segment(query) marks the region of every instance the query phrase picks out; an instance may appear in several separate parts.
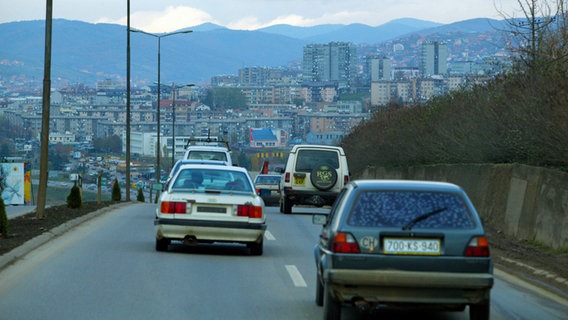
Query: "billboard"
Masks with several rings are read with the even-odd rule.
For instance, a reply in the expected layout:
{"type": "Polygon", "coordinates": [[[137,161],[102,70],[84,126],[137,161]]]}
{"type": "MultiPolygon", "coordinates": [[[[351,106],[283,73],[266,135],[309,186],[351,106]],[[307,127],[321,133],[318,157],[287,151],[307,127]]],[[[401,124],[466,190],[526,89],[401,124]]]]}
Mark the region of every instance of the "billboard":
{"type": "Polygon", "coordinates": [[[0,182],[2,185],[2,198],[6,205],[25,204],[29,204],[31,199],[31,172],[28,164],[26,171],[25,163],[0,163],[0,182]],[[25,178],[27,172],[27,179],[25,178]]]}

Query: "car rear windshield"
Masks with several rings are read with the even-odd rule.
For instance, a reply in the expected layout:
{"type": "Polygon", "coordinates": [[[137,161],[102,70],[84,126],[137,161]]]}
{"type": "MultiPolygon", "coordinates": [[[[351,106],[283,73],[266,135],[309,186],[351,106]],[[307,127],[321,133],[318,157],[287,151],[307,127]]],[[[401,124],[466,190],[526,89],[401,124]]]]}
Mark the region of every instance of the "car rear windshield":
{"type": "Polygon", "coordinates": [[[339,169],[339,159],[337,151],[325,150],[299,150],[297,155],[296,162],[295,171],[302,172],[309,172],[316,168],[320,165],[324,164],[329,166],[335,169],[339,169]]]}
{"type": "Polygon", "coordinates": [[[222,152],[212,151],[205,151],[193,150],[195,151],[190,151],[188,154],[187,159],[198,160],[210,160],[227,161],[226,153],[222,152]]]}
{"type": "Polygon", "coordinates": [[[258,184],[279,184],[281,179],[281,177],[279,176],[268,176],[260,175],[256,177],[255,183],[258,184]]]}
{"type": "Polygon", "coordinates": [[[353,208],[348,218],[348,225],[371,227],[405,227],[411,224],[413,228],[446,229],[472,229],[475,225],[470,212],[460,195],[450,193],[428,192],[394,191],[369,191],[360,193],[355,200],[353,208]]]}
{"type": "Polygon", "coordinates": [[[222,170],[187,168],[180,171],[172,185],[172,189],[173,191],[190,189],[214,191],[229,191],[254,192],[246,173],[238,171],[222,170]]]}

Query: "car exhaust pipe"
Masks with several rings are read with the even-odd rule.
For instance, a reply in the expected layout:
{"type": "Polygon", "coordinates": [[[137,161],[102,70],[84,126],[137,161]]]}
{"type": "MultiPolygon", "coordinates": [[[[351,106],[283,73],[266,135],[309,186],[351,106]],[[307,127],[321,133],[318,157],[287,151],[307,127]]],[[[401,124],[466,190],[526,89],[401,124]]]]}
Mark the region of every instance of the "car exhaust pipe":
{"type": "Polygon", "coordinates": [[[195,246],[199,243],[198,242],[195,236],[188,235],[184,237],[183,241],[184,245],[191,246],[195,246]]]}
{"type": "Polygon", "coordinates": [[[370,304],[368,302],[361,298],[354,301],[353,303],[356,309],[360,312],[365,313],[369,312],[370,308],[370,304]]]}

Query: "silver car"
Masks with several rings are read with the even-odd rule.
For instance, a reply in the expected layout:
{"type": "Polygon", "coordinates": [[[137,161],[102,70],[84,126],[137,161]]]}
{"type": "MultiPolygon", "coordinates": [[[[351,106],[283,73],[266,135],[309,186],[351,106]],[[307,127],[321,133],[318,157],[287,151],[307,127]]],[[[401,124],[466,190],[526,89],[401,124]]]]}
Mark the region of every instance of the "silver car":
{"type": "Polygon", "coordinates": [[[281,190],[280,188],[281,178],[281,174],[260,174],[255,177],[254,182],[257,194],[259,194],[263,199],[266,205],[278,204],[280,199],[281,190]]]}
{"type": "Polygon", "coordinates": [[[324,225],[314,252],[317,271],[316,304],[324,307],[324,319],[340,319],[342,305],[348,304],[362,311],[376,310],[381,307],[405,307],[432,308],[462,312],[468,306],[470,319],[488,319],[490,311],[490,291],[493,285],[493,267],[486,235],[479,216],[465,192],[459,187],[451,183],[402,180],[358,180],[350,183],[343,189],[328,215],[314,215],[314,223],[324,225]]]}

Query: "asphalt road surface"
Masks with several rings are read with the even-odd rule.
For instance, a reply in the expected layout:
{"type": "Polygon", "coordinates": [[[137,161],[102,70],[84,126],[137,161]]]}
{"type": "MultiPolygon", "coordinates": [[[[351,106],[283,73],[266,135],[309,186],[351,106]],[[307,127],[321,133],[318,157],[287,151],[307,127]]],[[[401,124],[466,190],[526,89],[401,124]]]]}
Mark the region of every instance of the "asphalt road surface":
{"type": "MultiPolygon", "coordinates": [[[[204,245],[196,247],[171,246],[169,252],[154,251],[154,204],[133,202],[82,224],[34,251],[0,273],[0,319],[272,319],[322,319],[322,308],[315,305],[315,272],[313,249],[321,226],[312,225],[310,212],[314,209],[295,209],[291,215],[280,214],[277,207],[268,207],[268,231],[265,237],[264,255],[251,257],[243,245],[204,245]]],[[[568,312],[568,302],[529,287],[499,271],[492,295],[491,319],[565,319],[568,312]]],[[[418,312],[380,311],[380,319],[414,318],[419,319],[469,319],[467,312],[430,313],[418,312]]],[[[360,314],[353,309],[344,309],[343,319],[375,319],[379,317],[360,314]]]]}

